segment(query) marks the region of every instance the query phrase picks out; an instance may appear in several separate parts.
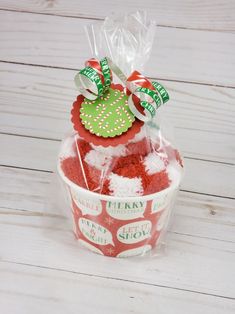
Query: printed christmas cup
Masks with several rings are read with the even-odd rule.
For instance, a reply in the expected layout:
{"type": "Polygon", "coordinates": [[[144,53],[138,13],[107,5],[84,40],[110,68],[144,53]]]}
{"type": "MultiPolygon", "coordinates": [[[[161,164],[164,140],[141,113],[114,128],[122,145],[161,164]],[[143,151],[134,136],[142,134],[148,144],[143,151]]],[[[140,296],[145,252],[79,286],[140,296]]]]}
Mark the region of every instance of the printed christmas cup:
{"type": "Polygon", "coordinates": [[[65,176],[59,162],[58,167],[58,171],[66,187],[71,206],[71,216],[73,223],[75,235],[81,245],[96,253],[108,256],[117,257],[127,257],[137,255],[142,255],[156,246],[159,246],[166,230],[174,201],[176,195],[178,191],[182,175],[179,171],[172,167],[171,172],[171,185],[167,188],[159,192],[145,196],[124,198],[104,195],[92,192],[81,187],[75,184],[65,176]]]}

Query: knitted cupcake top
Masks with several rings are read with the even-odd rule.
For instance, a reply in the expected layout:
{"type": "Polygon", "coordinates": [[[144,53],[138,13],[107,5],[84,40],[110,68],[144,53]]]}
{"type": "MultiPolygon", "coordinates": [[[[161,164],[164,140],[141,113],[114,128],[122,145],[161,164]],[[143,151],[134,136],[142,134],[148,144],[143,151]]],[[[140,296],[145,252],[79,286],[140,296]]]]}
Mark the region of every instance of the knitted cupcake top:
{"type": "MultiPolygon", "coordinates": [[[[142,134],[138,134],[133,140],[125,145],[119,145],[115,147],[108,147],[96,146],[87,142],[75,135],[65,140],[62,149],[62,154],[60,157],[61,163],[61,167],[66,177],[73,182],[81,187],[97,193],[121,197],[140,196],[155,193],[167,188],[172,183],[171,167],[166,152],[160,148],[159,144],[154,144],[142,134]]],[[[174,150],[175,156],[177,155],[177,151],[174,150]]]]}

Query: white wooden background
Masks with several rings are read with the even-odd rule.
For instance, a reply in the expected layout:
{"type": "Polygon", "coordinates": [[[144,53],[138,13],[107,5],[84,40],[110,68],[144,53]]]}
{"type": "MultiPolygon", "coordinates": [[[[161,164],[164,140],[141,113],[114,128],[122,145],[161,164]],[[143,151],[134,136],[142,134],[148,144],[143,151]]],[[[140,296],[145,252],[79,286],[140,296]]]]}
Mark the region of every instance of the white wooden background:
{"type": "Polygon", "coordinates": [[[183,313],[230,314],[235,313],[235,257],[235,201],[235,108],[235,2],[231,0],[165,0],[126,1],[26,0],[19,1],[0,0],[0,221],[0,312],[4,314],[53,313],[59,314],[82,313],[148,313],[160,314],[183,313]],[[158,23],[156,39],[150,66],[146,70],[147,75],[163,82],[171,94],[172,103],[165,107],[164,118],[175,126],[175,137],[184,154],[186,163],[186,174],[175,210],[175,219],[169,233],[168,246],[164,255],[157,258],[123,259],[111,259],[80,250],[72,239],[63,215],[45,207],[45,199],[53,180],[56,156],[61,139],[70,127],[69,116],[70,107],[77,94],[72,79],[89,55],[89,50],[82,26],[97,19],[102,19],[113,11],[132,10],[136,8],[147,8],[158,23]]]}

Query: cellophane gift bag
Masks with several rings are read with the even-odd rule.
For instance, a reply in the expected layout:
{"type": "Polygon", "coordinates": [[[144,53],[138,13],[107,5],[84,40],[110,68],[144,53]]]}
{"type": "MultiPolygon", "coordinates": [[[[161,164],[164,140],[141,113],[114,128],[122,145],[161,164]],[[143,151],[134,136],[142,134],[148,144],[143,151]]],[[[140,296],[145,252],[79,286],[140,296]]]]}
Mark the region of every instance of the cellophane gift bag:
{"type": "Polygon", "coordinates": [[[58,170],[68,197],[67,212],[71,220],[75,237],[81,245],[98,254],[115,257],[127,257],[137,255],[143,255],[154,248],[158,249],[164,241],[176,196],[182,176],[183,166],[181,155],[168,140],[163,137],[158,121],[158,107],[168,105],[169,95],[165,88],[158,82],[149,80],[143,73],[144,66],[150,55],[154,38],[155,26],[154,21],[149,21],[145,12],[138,12],[120,17],[113,16],[107,18],[102,22],[89,25],[86,29],[92,53],[92,57],[85,62],[85,67],[75,75],[75,83],[79,91],[78,97],[73,103],[71,111],[71,120],[74,130],[63,140],[58,158],[58,170]]]}

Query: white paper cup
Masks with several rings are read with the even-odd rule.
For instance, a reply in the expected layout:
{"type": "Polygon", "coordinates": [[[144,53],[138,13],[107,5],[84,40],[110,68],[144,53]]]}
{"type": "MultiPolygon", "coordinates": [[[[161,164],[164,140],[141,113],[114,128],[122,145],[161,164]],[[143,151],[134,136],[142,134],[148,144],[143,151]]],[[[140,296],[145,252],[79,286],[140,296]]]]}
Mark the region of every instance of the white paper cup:
{"type": "Polygon", "coordinates": [[[74,231],[79,242],[84,246],[94,252],[104,255],[116,257],[127,257],[137,255],[141,255],[150,250],[161,242],[160,240],[164,234],[168,223],[175,197],[178,191],[180,182],[182,177],[182,173],[172,167],[171,172],[171,177],[172,181],[169,187],[157,193],[139,197],[128,197],[124,198],[104,195],[89,191],[75,184],[65,176],[59,161],[58,166],[58,171],[67,189],[71,203],[72,208],[74,231]]]}

